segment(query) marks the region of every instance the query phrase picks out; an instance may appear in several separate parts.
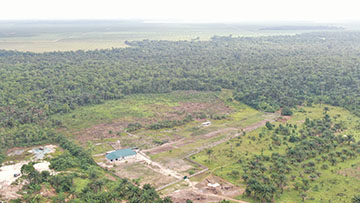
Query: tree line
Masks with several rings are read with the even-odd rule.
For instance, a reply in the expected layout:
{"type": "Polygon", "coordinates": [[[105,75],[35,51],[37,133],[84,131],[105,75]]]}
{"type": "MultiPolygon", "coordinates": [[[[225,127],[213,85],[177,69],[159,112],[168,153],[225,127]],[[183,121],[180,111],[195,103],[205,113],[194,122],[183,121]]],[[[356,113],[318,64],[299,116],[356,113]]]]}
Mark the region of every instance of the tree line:
{"type": "Polygon", "coordinates": [[[297,105],[310,105],[315,102],[341,106],[359,115],[360,96],[360,69],[359,65],[360,33],[342,32],[338,33],[315,33],[292,36],[280,36],[249,38],[215,37],[210,41],[146,41],[128,42],[131,48],[87,51],[36,53],[0,50],[0,124],[6,128],[31,123],[42,123],[51,114],[66,113],[82,105],[98,104],[107,100],[121,99],[124,95],[142,93],[161,93],[180,90],[218,91],[222,88],[234,90],[235,99],[261,110],[272,112],[282,107],[293,107],[297,105]]]}

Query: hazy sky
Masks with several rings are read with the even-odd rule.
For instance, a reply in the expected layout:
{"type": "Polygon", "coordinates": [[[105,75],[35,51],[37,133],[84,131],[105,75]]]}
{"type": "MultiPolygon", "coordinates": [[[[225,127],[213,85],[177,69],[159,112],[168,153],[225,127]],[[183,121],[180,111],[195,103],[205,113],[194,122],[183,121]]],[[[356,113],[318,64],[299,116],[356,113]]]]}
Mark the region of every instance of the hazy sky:
{"type": "Polygon", "coordinates": [[[1,0],[0,5],[0,19],[62,19],[133,19],[156,20],[167,20],[204,22],[205,21],[220,22],[224,21],[229,22],[260,21],[313,21],[322,22],[345,21],[356,21],[360,20],[360,5],[359,0],[1,0]]]}

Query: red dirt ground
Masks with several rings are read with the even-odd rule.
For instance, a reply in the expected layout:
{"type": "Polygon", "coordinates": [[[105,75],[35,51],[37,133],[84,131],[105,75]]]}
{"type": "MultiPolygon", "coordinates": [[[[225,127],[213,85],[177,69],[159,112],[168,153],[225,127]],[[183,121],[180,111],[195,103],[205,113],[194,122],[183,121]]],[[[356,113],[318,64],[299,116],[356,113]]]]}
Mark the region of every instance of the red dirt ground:
{"type": "Polygon", "coordinates": [[[213,102],[203,103],[184,102],[179,105],[180,106],[170,107],[155,104],[150,106],[150,111],[153,111],[155,115],[151,118],[133,118],[125,120],[125,119],[114,120],[112,123],[104,123],[95,125],[89,128],[84,129],[73,133],[76,140],[83,144],[87,143],[88,141],[92,141],[116,137],[116,132],[123,132],[127,126],[131,123],[139,123],[144,126],[164,120],[181,120],[185,118],[185,116],[189,114],[194,116],[201,112],[208,114],[224,114],[231,113],[233,110],[229,107],[225,105],[222,101],[218,100],[213,102]],[[110,134],[110,130],[112,133],[110,134]]]}

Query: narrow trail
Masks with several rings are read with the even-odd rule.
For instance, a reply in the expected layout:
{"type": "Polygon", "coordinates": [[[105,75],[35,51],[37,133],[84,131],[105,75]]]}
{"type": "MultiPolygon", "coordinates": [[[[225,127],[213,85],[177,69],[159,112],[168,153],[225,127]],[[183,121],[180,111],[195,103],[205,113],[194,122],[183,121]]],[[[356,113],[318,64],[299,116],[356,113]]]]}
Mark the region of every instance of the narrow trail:
{"type": "Polygon", "coordinates": [[[173,170],[163,166],[159,163],[152,161],[148,156],[141,152],[139,152],[143,161],[144,161],[148,164],[147,166],[151,168],[153,170],[157,172],[167,176],[169,175],[179,180],[180,180],[184,177],[176,171],[173,170]]]}
{"type": "MultiPolygon", "coordinates": [[[[143,150],[143,152],[152,154],[153,153],[158,153],[163,151],[167,151],[169,147],[174,148],[176,148],[182,146],[186,140],[186,138],[182,138],[173,142],[166,143],[160,146],[145,150],[143,150]]],[[[210,138],[216,136],[217,134],[224,133],[230,131],[240,130],[238,128],[230,127],[229,128],[225,128],[210,132],[204,135],[203,136],[203,137],[210,138]]]]}
{"type": "MultiPolygon", "coordinates": [[[[193,163],[197,165],[203,169],[185,179],[184,180],[183,175],[176,171],[168,168],[157,162],[151,160],[145,153],[149,153],[160,152],[169,148],[170,147],[177,147],[177,145],[182,146],[186,138],[183,138],[151,149],[140,151],[139,154],[141,160],[146,163],[145,165],[155,171],[164,175],[174,177],[176,180],[160,187],[156,188],[156,192],[172,186],[179,183],[183,181],[187,182],[191,190],[195,193],[203,196],[214,197],[219,199],[223,199],[235,202],[246,203],[245,201],[237,200],[230,197],[203,191],[196,187],[194,182],[189,179],[209,171],[209,169],[205,166],[192,160],[190,157],[203,151],[204,150],[211,148],[228,141],[241,135],[245,132],[250,132],[257,129],[257,128],[265,126],[266,122],[272,122],[276,120],[280,115],[279,113],[275,113],[270,115],[270,117],[251,125],[244,128],[238,128],[230,127],[221,129],[207,133],[203,137],[211,138],[221,133],[232,131],[239,131],[232,135],[211,143],[205,144],[187,154],[182,158],[193,163]]],[[[104,154],[98,154],[93,156],[100,156],[104,154]]]]}

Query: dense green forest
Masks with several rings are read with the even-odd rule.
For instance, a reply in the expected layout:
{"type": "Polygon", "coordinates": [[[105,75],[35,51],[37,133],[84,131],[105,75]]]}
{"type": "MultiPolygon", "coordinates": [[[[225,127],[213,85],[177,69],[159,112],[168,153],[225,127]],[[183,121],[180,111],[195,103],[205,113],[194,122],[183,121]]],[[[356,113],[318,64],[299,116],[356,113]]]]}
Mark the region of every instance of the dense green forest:
{"type": "MultiPolygon", "coordinates": [[[[37,53],[0,50],[0,149],[3,150],[7,147],[31,145],[57,141],[74,157],[83,156],[78,162],[82,166],[94,164],[91,158],[86,159],[86,153],[73,146],[66,146],[67,140],[59,137],[53,128],[62,125],[60,121],[51,119],[50,115],[67,113],[81,106],[102,103],[107,100],[121,99],[125,95],[147,93],[164,93],[179,90],[216,91],[223,89],[233,90],[235,99],[262,111],[273,112],[283,108],[287,109],[300,105],[310,105],[314,103],[324,103],[345,108],[359,116],[360,110],[360,33],[352,32],[328,32],[324,33],[310,33],[292,36],[246,37],[234,38],[230,36],[223,37],[215,36],[209,41],[152,41],[148,40],[131,42],[126,42],[129,48],[87,51],[37,53]]],[[[329,142],[345,143],[332,135],[330,138],[315,138],[309,141],[304,138],[296,137],[294,141],[300,143],[302,148],[296,151],[269,159],[275,167],[280,158],[288,162],[298,159],[305,160],[313,155],[299,152],[309,149],[326,153],[329,142]],[[314,150],[310,145],[314,142],[321,142],[323,147],[314,150]]],[[[311,121],[304,132],[309,132],[319,127],[329,125],[325,118],[321,121],[311,121]]],[[[281,176],[272,178],[279,183],[277,188],[270,188],[266,198],[271,198],[282,189],[281,176]]],[[[250,197],[255,189],[252,185],[265,180],[250,179],[246,192],[250,197]]],[[[57,176],[40,178],[41,174],[35,174],[37,181],[57,182],[57,176]]],[[[157,129],[163,126],[176,126],[178,123],[159,123],[151,127],[157,129]]],[[[151,194],[155,200],[162,201],[149,185],[147,193],[151,194]]],[[[123,199],[123,195],[118,197],[105,197],[109,200],[123,199]]],[[[34,172],[29,165],[29,174],[34,172]]],[[[351,154],[344,152],[344,156],[351,156],[351,154]]],[[[5,158],[1,154],[0,162],[5,158]]],[[[59,164],[58,169],[65,167],[59,164]]],[[[60,178],[74,178],[69,176],[60,178]]],[[[125,183],[121,187],[128,187],[125,183]]],[[[330,136],[334,133],[329,131],[330,136]]],[[[275,129],[281,131],[285,129],[275,129]]]]}
{"type": "Polygon", "coordinates": [[[234,90],[236,99],[256,108],[267,111],[274,111],[282,107],[321,102],[344,107],[359,115],[360,95],[360,69],[359,65],[360,33],[348,33],[318,33],[287,36],[247,38],[213,37],[211,41],[149,41],[127,42],[132,48],[106,50],[45,53],[41,54],[7,51],[0,51],[0,110],[1,118],[0,122],[3,127],[12,127],[29,123],[42,123],[49,114],[69,112],[77,106],[100,103],[106,100],[122,98],[123,95],[139,93],[161,93],[176,90],[207,90],[214,91],[225,88],[234,90]]]}

